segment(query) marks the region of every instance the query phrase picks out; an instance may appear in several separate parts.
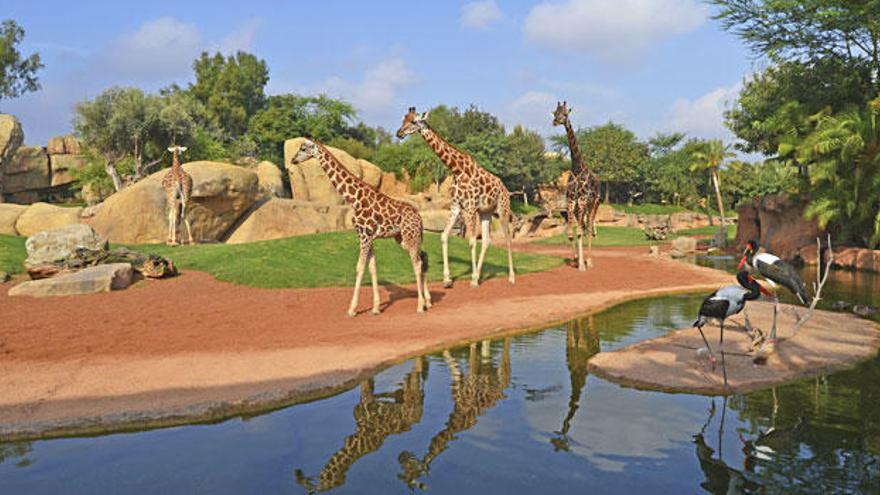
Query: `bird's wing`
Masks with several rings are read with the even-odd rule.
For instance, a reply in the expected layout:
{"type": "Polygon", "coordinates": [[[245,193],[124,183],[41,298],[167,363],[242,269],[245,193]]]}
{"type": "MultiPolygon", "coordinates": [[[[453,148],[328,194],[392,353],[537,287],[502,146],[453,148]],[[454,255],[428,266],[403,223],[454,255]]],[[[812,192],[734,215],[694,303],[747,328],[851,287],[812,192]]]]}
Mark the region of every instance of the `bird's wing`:
{"type": "Polygon", "coordinates": [[[700,307],[699,314],[703,316],[717,318],[725,318],[727,315],[727,311],[730,304],[729,300],[713,295],[705,299],[700,307]]]}
{"type": "Polygon", "coordinates": [[[768,255],[776,259],[772,263],[768,263],[761,259],[756,260],[755,264],[762,275],[766,278],[784,286],[798,296],[802,303],[806,304],[808,297],[805,285],[797,272],[793,266],[772,255],[768,255]]]}
{"type": "Polygon", "coordinates": [[[730,285],[722,288],[717,291],[714,295],[716,297],[727,299],[731,301],[735,301],[743,299],[745,295],[749,293],[749,291],[742,287],[737,285],[730,285]]]}

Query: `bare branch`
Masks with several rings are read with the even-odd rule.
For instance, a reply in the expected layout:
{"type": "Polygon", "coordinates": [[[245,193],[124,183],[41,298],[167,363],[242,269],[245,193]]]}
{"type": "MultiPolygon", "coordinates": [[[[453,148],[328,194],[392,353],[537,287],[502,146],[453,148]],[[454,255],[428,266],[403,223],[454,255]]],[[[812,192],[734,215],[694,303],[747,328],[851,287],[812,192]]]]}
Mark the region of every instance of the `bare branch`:
{"type": "Polygon", "coordinates": [[[827,243],[829,256],[823,276],[822,271],[822,263],[821,242],[817,236],[817,250],[819,263],[815,281],[813,285],[814,291],[814,295],[806,314],[802,315],[795,324],[793,328],[793,333],[795,333],[810,319],[817,304],[821,299],[821,292],[828,278],[834,258],[830,234],[827,235],[827,243]]]}

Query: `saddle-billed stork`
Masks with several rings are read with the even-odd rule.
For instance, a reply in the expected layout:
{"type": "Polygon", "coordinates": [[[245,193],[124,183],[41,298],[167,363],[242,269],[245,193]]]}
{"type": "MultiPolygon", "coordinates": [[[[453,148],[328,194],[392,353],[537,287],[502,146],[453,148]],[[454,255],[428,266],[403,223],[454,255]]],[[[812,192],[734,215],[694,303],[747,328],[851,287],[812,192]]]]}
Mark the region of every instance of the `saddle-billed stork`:
{"type": "MultiPolygon", "coordinates": [[[[731,285],[720,288],[712,294],[705,298],[700,307],[698,317],[693,326],[697,328],[708,350],[713,366],[716,360],[702,328],[711,317],[720,321],[720,332],[719,349],[723,343],[724,320],[739,313],[744,309],[746,301],[758,299],[762,293],[769,295],[769,291],[764,288],[746,271],[739,271],[736,277],[739,285],[731,285]]],[[[722,363],[725,386],[727,383],[726,370],[722,363]]],[[[725,357],[722,350],[722,362],[725,357]]]]}
{"type": "Polygon", "coordinates": [[[778,257],[760,248],[756,241],[750,240],[746,244],[738,269],[742,269],[744,265],[753,276],[759,276],[766,280],[770,286],[774,300],[774,307],[773,320],[769,340],[774,343],[776,336],[776,327],[779,301],[776,286],[780,285],[788,289],[798,297],[802,304],[807,305],[809,297],[804,283],[793,266],[787,263],[778,257]]]}

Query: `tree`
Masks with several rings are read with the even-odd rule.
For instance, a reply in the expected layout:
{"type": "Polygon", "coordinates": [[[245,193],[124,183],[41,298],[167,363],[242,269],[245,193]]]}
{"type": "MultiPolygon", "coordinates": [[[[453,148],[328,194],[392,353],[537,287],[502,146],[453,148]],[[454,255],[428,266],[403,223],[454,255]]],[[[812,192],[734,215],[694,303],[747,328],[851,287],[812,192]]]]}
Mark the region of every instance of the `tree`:
{"type": "Polygon", "coordinates": [[[189,92],[208,109],[226,133],[230,142],[247,131],[250,118],[265,106],[266,100],[264,89],[269,79],[267,63],[253,55],[239,51],[233,56],[225,57],[219,53],[211,56],[205,51],[193,64],[196,80],[189,88],[189,92]]]}
{"type": "Polygon", "coordinates": [[[710,0],[721,9],[714,17],[721,21],[725,29],[733,32],[744,40],[756,54],[769,57],[775,62],[795,60],[805,62],[821,59],[836,59],[848,62],[867,61],[876,75],[880,68],[880,17],[876,0],[710,0]]]}
{"type": "Polygon", "coordinates": [[[153,167],[162,161],[167,147],[173,144],[187,144],[201,131],[207,132],[199,124],[197,116],[205,111],[187,95],[179,92],[162,95],[148,94],[137,88],[119,88],[115,87],[104,91],[93,100],[87,100],[75,106],[74,129],[86,145],[102,156],[105,162],[106,173],[110,176],[117,191],[125,186],[118,167],[126,160],[131,160],[131,181],[135,182],[146,176],[153,167]]]}
{"type": "Polygon", "coordinates": [[[715,191],[717,203],[721,219],[720,230],[720,240],[722,248],[726,242],[726,230],[724,208],[720,187],[719,175],[719,171],[726,158],[736,156],[729,149],[729,145],[726,147],[720,139],[704,141],[700,149],[692,153],[693,163],[692,161],[691,170],[697,172],[703,172],[708,171],[715,191]]]}
{"type": "Polygon", "coordinates": [[[44,66],[40,60],[39,54],[35,53],[23,58],[21,54],[16,47],[24,38],[25,32],[14,20],[8,19],[0,23],[0,99],[17,97],[25,93],[40,90],[40,85],[35,73],[44,66]]]}
{"type": "Polygon", "coordinates": [[[685,204],[689,206],[696,205],[700,190],[703,181],[698,180],[690,171],[691,155],[695,150],[698,142],[694,140],[684,141],[685,135],[680,132],[670,134],[659,134],[648,140],[649,158],[645,160],[640,172],[640,179],[645,190],[644,199],[651,202],[670,203],[676,205],[685,204]]]}

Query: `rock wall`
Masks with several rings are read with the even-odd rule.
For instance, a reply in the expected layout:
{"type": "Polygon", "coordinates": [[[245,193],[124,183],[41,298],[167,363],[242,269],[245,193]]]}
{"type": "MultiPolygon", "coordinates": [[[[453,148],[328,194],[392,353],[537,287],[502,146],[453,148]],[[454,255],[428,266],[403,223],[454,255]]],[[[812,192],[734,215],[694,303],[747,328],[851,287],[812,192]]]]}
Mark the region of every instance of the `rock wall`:
{"type": "Polygon", "coordinates": [[[23,142],[24,136],[20,123],[14,116],[6,114],[0,114],[0,203],[4,202],[4,181],[6,165],[23,142]]]}
{"type": "MultiPolygon", "coordinates": [[[[75,181],[71,172],[86,166],[87,162],[82,152],[79,142],[71,135],[52,137],[46,147],[38,146],[19,146],[3,164],[1,181],[6,201],[27,204],[49,199],[55,191],[62,190],[75,181]]],[[[0,148],[2,148],[4,120],[0,115],[0,148]]]]}
{"type": "Polygon", "coordinates": [[[800,256],[801,248],[810,247],[815,251],[816,237],[823,235],[815,220],[804,219],[805,204],[796,202],[786,193],[755,198],[751,204],[744,205],[738,208],[738,227],[735,242],[736,249],[743,249],[748,240],[755,240],[768,250],[785,259],[793,259],[800,256]]]}

